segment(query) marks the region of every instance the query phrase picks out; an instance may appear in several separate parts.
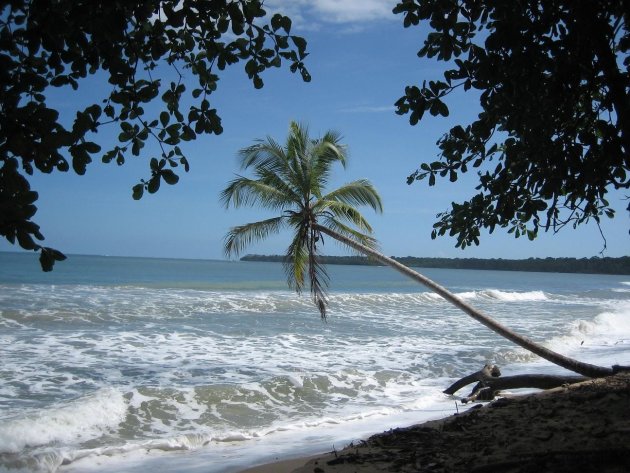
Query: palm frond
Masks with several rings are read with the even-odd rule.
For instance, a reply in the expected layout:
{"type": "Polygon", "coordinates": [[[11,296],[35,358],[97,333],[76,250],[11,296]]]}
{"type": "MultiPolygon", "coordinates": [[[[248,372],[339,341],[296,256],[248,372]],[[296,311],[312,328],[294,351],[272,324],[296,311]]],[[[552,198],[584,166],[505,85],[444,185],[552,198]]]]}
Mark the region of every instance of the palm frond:
{"type": "Polygon", "coordinates": [[[311,186],[317,191],[313,193],[321,198],[321,189],[327,185],[331,172],[332,165],[337,161],[344,167],[346,166],[347,150],[345,146],[340,143],[340,135],[333,131],[329,131],[323,138],[314,143],[311,151],[310,176],[311,186]]]}
{"type": "Polygon", "coordinates": [[[340,135],[333,131],[329,131],[325,136],[315,142],[313,147],[315,161],[314,166],[321,162],[324,166],[329,167],[331,163],[338,162],[345,168],[347,161],[347,147],[340,143],[340,135]]]}
{"type": "Polygon", "coordinates": [[[285,189],[277,187],[276,182],[265,182],[260,179],[256,180],[247,178],[239,175],[236,179],[232,180],[226,188],[220,193],[220,200],[226,208],[231,204],[236,208],[244,206],[252,206],[258,204],[266,208],[273,209],[282,209],[292,204],[291,194],[288,194],[285,189]]]}
{"type": "Polygon", "coordinates": [[[285,148],[286,148],[287,164],[291,177],[291,183],[304,200],[312,193],[310,177],[310,173],[309,156],[311,155],[312,141],[309,136],[307,126],[291,121],[289,134],[287,138],[285,148]]]}
{"type": "Polygon", "coordinates": [[[318,242],[323,241],[318,231],[310,227],[309,230],[310,235],[309,240],[309,249],[308,253],[309,259],[309,278],[311,295],[314,302],[320,313],[322,320],[325,320],[327,316],[327,307],[328,303],[327,294],[327,289],[329,281],[329,277],[324,265],[320,263],[318,251],[318,242]]]}
{"type": "Polygon", "coordinates": [[[335,200],[321,200],[316,203],[316,210],[324,216],[330,215],[337,219],[347,222],[355,226],[360,230],[370,233],[372,232],[372,228],[367,220],[356,208],[349,204],[335,200]]]}
{"type": "Polygon", "coordinates": [[[286,143],[287,155],[303,156],[303,152],[307,149],[312,140],[309,135],[309,130],[307,125],[293,121],[289,124],[289,132],[286,143]]]}
{"type": "Polygon", "coordinates": [[[323,196],[321,200],[336,200],[352,206],[358,205],[370,207],[380,214],[383,210],[382,201],[379,194],[370,182],[364,179],[360,179],[346,184],[323,196]]]}
{"type": "Polygon", "coordinates": [[[285,218],[282,216],[242,225],[231,228],[224,240],[224,252],[226,256],[238,255],[247,246],[254,242],[263,240],[272,233],[278,233],[286,223],[285,218]]]}
{"type": "Polygon", "coordinates": [[[292,227],[297,229],[293,239],[287,250],[286,257],[283,264],[289,287],[293,288],[297,293],[301,293],[305,284],[305,277],[307,272],[308,258],[307,227],[304,225],[295,226],[290,223],[292,227]]]}
{"type": "Polygon", "coordinates": [[[320,263],[318,246],[322,236],[309,225],[301,225],[295,235],[288,249],[284,263],[284,267],[289,286],[301,293],[304,288],[307,275],[312,299],[319,311],[322,319],[326,319],[327,304],[328,306],[327,291],[329,277],[324,265],[320,263]]]}
{"type": "Polygon", "coordinates": [[[286,162],[286,158],[285,149],[271,137],[268,137],[266,141],[262,140],[257,140],[255,144],[241,149],[238,153],[241,169],[245,170],[251,167],[258,168],[262,167],[265,168],[274,167],[286,162]]]}
{"type": "MultiPolygon", "coordinates": [[[[355,240],[365,246],[374,250],[378,250],[378,243],[376,239],[369,234],[369,232],[363,233],[360,231],[346,225],[332,216],[327,215],[323,215],[321,225],[326,227],[342,235],[355,240]]],[[[354,252],[356,251],[351,247],[347,247],[354,252]]]]}
{"type": "Polygon", "coordinates": [[[285,195],[286,200],[298,204],[300,203],[300,195],[295,190],[291,182],[287,182],[283,176],[278,174],[274,169],[261,169],[263,168],[257,170],[257,174],[260,180],[266,184],[275,188],[285,195]]]}
{"type": "Polygon", "coordinates": [[[270,175],[276,175],[275,181],[284,183],[281,187],[292,189],[292,194],[297,196],[296,191],[301,189],[302,186],[300,180],[296,179],[295,166],[290,156],[289,145],[284,147],[269,136],[266,141],[259,140],[255,145],[240,150],[239,154],[242,169],[253,167],[255,176],[262,180],[270,180],[270,175]]]}

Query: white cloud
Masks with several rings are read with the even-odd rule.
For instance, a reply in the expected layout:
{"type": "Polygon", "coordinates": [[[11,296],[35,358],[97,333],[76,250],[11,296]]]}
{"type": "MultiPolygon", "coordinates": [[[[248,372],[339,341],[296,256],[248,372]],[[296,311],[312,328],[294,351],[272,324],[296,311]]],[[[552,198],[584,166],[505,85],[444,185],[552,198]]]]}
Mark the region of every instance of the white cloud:
{"type": "Polygon", "coordinates": [[[319,13],[323,21],[344,23],[370,21],[383,19],[388,16],[393,17],[392,10],[397,1],[385,0],[317,0],[312,1],[313,9],[319,13]]]}
{"type": "Polygon", "coordinates": [[[392,10],[398,0],[267,0],[264,4],[274,11],[279,11],[291,17],[293,21],[301,25],[308,24],[313,27],[320,23],[350,24],[395,19],[392,10]]]}

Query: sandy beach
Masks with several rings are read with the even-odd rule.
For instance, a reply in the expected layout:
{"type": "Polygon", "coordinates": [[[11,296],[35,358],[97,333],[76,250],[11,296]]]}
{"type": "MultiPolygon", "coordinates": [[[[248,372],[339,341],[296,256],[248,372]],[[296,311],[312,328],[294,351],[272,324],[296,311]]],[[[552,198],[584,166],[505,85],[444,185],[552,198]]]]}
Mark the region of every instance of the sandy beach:
{"type": "Polygon", "coordinates": [[[486,405],[479,404],[464,413],[410,427],[394,429],[348,446],[342,450],[308,458],[291,459],[247,469],[246,473],[363,473],[393,471],[398,472],[580,472],[630,472],[630,372],[614,376],[532,394],[500,398],[486,405]]]}

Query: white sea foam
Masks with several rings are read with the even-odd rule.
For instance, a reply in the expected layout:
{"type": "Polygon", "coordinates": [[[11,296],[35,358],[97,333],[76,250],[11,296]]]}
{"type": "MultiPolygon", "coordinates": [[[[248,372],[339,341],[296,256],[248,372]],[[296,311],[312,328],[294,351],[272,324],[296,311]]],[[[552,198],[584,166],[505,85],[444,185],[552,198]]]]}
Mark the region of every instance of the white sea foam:
{"type": "Polygon", "coordinates": [[[543,291],[515,292],[511,292],[496,290],[488,290],[482,292],[482,294],[500,301],[505,301],[509,302],[514,301],[522,302],[527,301],[527,302],[536,301],[543,301],[548,300],[548,298],[543,291]]]}
{"type": "MultiPolygon", "coordinates": [[[[387,310],[388,306],[398,311],[408,309],[417,311],[421,308],[438,304],[442,305],[447,303],[441,296],[433,292],[421,292],[417,293],[362,294],[331,294],[331,302],[347,311],[360,308],[363,313],[370,311],[370,305],[380,311],[387,310]]],[[[460,298],[469,301],[528,302],[547,301],[551,299],[541,290],[521,292],[492,289],[477,291],[469,291],[454,293],[460,298]]]]}
{"type": "Polygon", "coordinates": [[[619,283],[624,287],[619,288],[612,288],[613,293],[614,292],[621,293],[629,293],[630,291],[630,281],[624,281],[619,283]]]}
{"type": "MultiPolygon", "coordinates": [[[[32,287],[23,288],[16,292],[16,298],[8,303],[9,307],[3,310],[0,323],[7,326],[26,327],[43,323],[64,325],[70,322],[78,323],[87,327],[107,323],[127,324],[132,321],[142,321],[147,324],[179,320],[184,323],[215,316],[244,315],[277,315],[303,313],[316,317],[316,311],[308,297],[300,297],[288,291],[246,293],[248,292],[208,291],[188,289],[177,289],[173,290],[127,287],[113,289],[94,286],[68,286],[51,289],[45,287],[39,292],[32,287]]],[[[414,292],[352,293],[336,292],[330,293],[331,315],[359,312],[362,316],[380,317],[384,315],[406,313],[415,314],[436,309],[448,305],[441,296],[429,291],[414,292]]],[[[519,292],[500,289],[486,289],[456,293],[459,297],[474,302],[487,303],[524,302],[542,302],[559,299],[541,290],[519,292]]]]}
{"type": "MultiPolygon", "coordinates": [[[[538,341],[556,352],[605,366],[616,364],[630,365],[630,351],[630,301],[608,301],[600,306],[599,312],[594,318],[587,318],[577,317],[567,322],[562,323],[561,319],[554,324],[547,320],[541,320],[540,324],[546,324],[548,331],[555,324],[557,335],[538,341]]],[[[505,362],[514,363],[521,363],[541,360],[536,356],[521,348],[506,350],[500,356],[505,362]]]]}
{"type": "Polygon", "coordinates": [[[630,303],[620,303],[617,306],[599,314],[593,320],[576,320],[570,324],[568,334],[553,338],[548,344],[554,348],[574,351],[579,350],[595,349],[604,347],[623,346],[630,347],[630,303]]]}
{"type": "Polygon", "coordinates": [[[7,419],[3,419],[0,425],[0,452],[7,453],[13,453],[18,452],[27,447],[43,446],[55,443],[71,443],[84,441],[101,436],[111,429],[115,429],[124,418],[127,408],[127,404],[121,392],[112,388],[104,388],[93,394],[77,400],[7,419]]]}

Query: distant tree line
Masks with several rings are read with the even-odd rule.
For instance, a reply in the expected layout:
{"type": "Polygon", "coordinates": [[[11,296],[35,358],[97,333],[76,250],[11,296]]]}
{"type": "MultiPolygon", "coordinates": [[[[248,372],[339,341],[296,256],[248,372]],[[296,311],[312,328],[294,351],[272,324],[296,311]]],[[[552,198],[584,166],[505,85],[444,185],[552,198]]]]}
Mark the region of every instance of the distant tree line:
{"type": "MultiPolygon", "coordinates": [[[[395,260],[410,267],[460,269],[517,271],[540,272],[578,273],[630,275],[630,256],[614,258],[608,257],[574,258],[551,258],[506,259],[496,258],[489,259],[469,258],[441,258],[405,256],[407,257],[391,257],[395,260]]],[[[325,264],[352,265],[370,265],[379,266],[380,264],[365,256],[322,256],[320,261],[325,264]]],[[[281,255],[250,255],[243,256],[240,261],[284,262],[285,256],[281,255]]]]}

